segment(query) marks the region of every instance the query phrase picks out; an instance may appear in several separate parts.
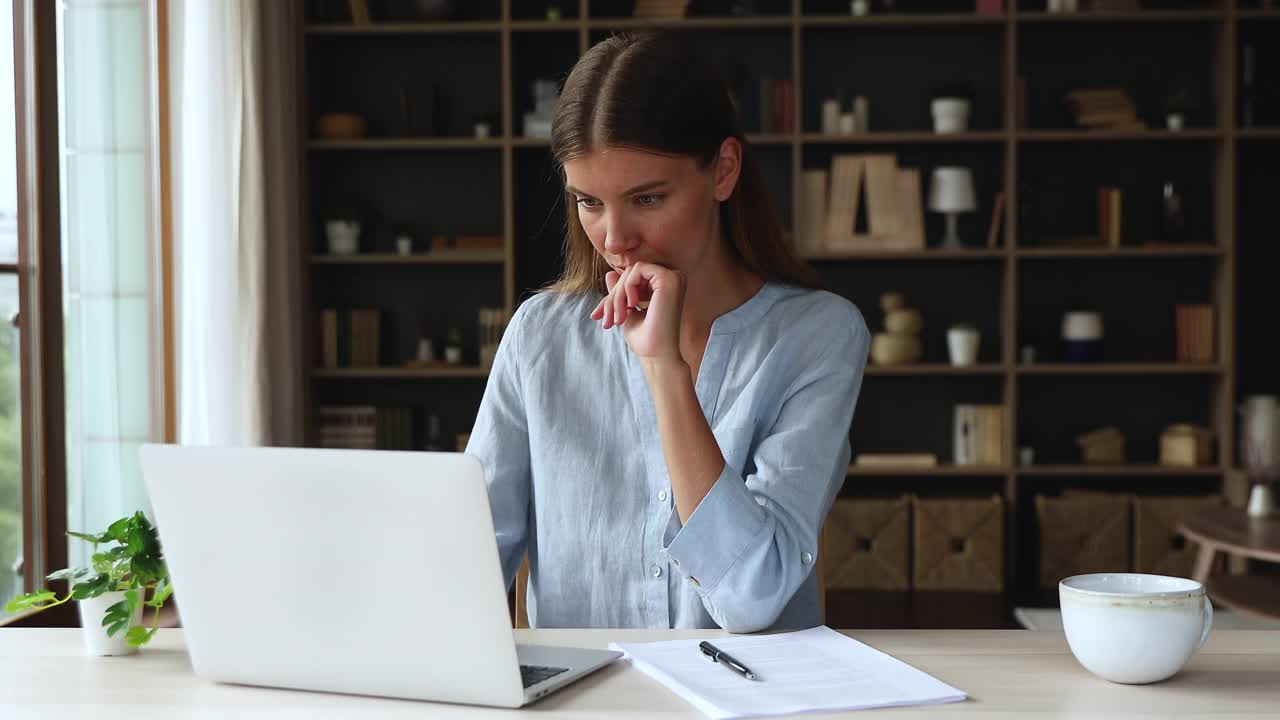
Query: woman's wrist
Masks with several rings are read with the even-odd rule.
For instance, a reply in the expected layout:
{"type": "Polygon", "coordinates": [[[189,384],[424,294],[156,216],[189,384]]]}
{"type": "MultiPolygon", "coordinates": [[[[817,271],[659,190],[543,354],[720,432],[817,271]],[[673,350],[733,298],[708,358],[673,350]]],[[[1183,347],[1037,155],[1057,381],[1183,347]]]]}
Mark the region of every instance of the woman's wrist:
{"type": "Polygon", "coordinates": [[[651,385],[668,383],[674,380],[691,380],[691,369],[689,365],[682,357],[673,356],[670,357],[640,358],[640,363],[645,374],[651,385]]]}

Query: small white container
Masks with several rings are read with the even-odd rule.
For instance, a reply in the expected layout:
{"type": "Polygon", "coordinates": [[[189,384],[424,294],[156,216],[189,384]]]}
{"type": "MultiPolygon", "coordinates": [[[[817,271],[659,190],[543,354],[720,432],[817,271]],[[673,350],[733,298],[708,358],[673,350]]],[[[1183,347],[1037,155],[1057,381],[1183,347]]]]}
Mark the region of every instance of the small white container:
{"type": "Polygon", "coordinates": [[[839,101],[835,99],[828,99],[823,101],[821,111],[822,133],[826,135],[833,135],[839,133],[841,111],[839,101]]]}
{"type": "Polygon", "coordinates": [[[330,220],[325,223],[325,231],[329,252],[335,255],[351,255],[357,252],[361,227],[359,222],[350,220],[330,220]]]}
{"type": "MultiPolygon", "coordinates": [[[[129,646],[126,639],[127,628],[112,636],[108,635],[107,628],[101,624],[109,607],[125,600],[125,591],[115,591],[85,600],[77,601],[80,615],[84,645],[87,654],[95,656],[123,656],[136,653],[138,648],[129,646]]],[[[141,625],[143,607],[141,596],[144,591],[138,589],[139,601],[132,616],[130,626],[141,625]]]]}
{"type": "Polygon", "coordinates": [[[855,133],[856,129],[856,119],[854,113],[841,113],[839,120],[839,134],[844,135],[851,135],[855,133]]]}
{"type": "Polygon", "coordinates": [[[980,341],[980,335],[978,330],[971,328],[950,328],[947,333],[948,348],[951,365],[959,367],[964,366],[976,365],[980,341]]]}
{"type": "Polygon", "coordinates": [[[971,104],[967,99],[939,97],[931,100],[931,112],[933,119],[934,131],[939,134],[961,133],[968,130],[971,108],[971,104]]]}
{"type": "Polygon", "coordinates": [[[408,256],[412,254],[413,246],[412,238],[408,236],[400,236],[396,238],[396,247],[397,253],[401,256],[408,256]]]}

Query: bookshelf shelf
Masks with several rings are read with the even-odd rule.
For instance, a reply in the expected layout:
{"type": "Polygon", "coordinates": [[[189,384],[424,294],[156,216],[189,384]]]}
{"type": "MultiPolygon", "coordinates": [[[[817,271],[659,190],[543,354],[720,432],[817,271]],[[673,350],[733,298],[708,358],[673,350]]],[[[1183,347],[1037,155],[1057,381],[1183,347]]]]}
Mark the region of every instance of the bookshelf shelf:
{"type": "Polygon", "coordinates": [[[807,145],[907,144],[957,144],[980,143],[999,143],[1007,140],[1008,134],[1000,130],[988,130],[957,133],[937,133],[929,131],[879,131],[850,135],[829,135],[821,133],[806,133],[802,135],[802,142],[807,145]]]}
{"type": "Polygon", "coordinates": [[[1204,128],[1188,128],[1180,131],[1172,131],[1161,129],[1151,129],[1143,131],[1081,130],[1063,129],[1042,129],[1019,130],[1015,137],[1021,143],[1083,143],[1106,142],[1186,142],[1220,140],[1226,136],[1220,129],[1204,128]]]}
{"type": "Polygon", "coordinates": [[[1280,9],[1272,9],[1253,8],[1249,9],[1240,9],[1236,10],[1236,15],[1239,20],[1275,20],[1280,19],[1280,9]]]}
{"type": "Polygon", "coordinates": [[[1223,248],[1210,244],[1188,244],[1174,245],[1125,246],[1116,248],[1106,247],[1056,247],[1016,248],[1015,255],[1021,258],[1034,259],[1079,258],[1166,258],[1193,257],[1221,257],[1224,253],[1223,248]]]}
{"type": "Polygon", "coordinates": [[[449,22],[395,23],[374,23],[362,24],[340,23],[319,23],[306,25],[304,30],[307,35],[405,35],[428,34],[481,33],[499,33],[504,28],[500,22],[473,21],[455,21],[449,22]]]}
{"type": "Polygon", "coordinates": [[[788,29],[792,26],[791,16],[730,17],[644,18],[608,18],[589,20],[586,26],[592,30],[609,31],[669,27],[712,30],[788,29]]]}
{"type": "Polygon", "coordinates": [[[501,138],[488,138],[482,139],[459,137],[457,138],[370,138],[354,140],[312,140],[308,142],[309,149],[316,151],[382,151],[405,150],[453,150],[502,149],[504,142],[501,138]]]}
{"type": "Polygon", "coordinates": [[[513,32],[529,33],[536,32],[557,32],[576,31],[580,29],[581,25],[577,20],[560,20],[556,21],[536,20],[514,20],[510,22],[510,27],[513,32]]]}
{"type": "MultiPolygon", "coordinates": [[[[1280,127],[1255,127],[1253,128],[1243,128],[1236,131],[1237,136],[1242,139],[1270,139],[1268,140],[1280,139],[1280,127]]],[[[1275,14],[1280,17],[1280,12],[1275,14]]]]}
{"type": "Polygon", "coordinates": [[[1055,13],[1040,11],[1020,11],[1017,16],[1018,23],[1028,24],[1078,24],[1085,23],[1108,24],[1162,23],[1181,22],[1213,22],[1225,19],[1225,12],[1221,9],[1159,10],[1149,10],[1118,12],[1086,12],[1055,13]]]}
{"type": "Polygon", "coordinates": [[[313,255],[310,259],[311,264],[319,265],[355,266],[372,265],[432,265],[439,264],[450,265],[465,264],[469,265],[502,264],[507,260],[503,250],[440,250],[404,256],[387,253],[369,253],[354,255],[313,255]]]}
{"type": "Polygon", "coordinates": [[[459,379],[484,379],[488,377],[488,369],[475,366],[460,366],[458,367],[426,368],[388,368],[382,367],[368,368],[312,369],[311,378],[321,380],[436,380],[459,379]]]}
{"type": "Polygon", "coordinates": [[[939,376],[943,377],[958,376],[998,376],[1004,374],[1007,370],[1006,366],[999,364],[981,364],[970,366],[955,366],[939,363],[896,366],[880,366],[868,364],[865,370],[865,375],[869,377],[880,376],[892,377],[901,376],[939,376]]]}
{"type": "Polygon", "coordinates": [[[1059,477],[1086,477],[1090,476],[1105,477],[1216,477],[1224,474],[1223,468],[1217,466],[1197,467],[1188,467],[1134,464],[1124,465],[1048,465],[1020,467],[1015,471],[1018,476],[1030,478],[1059,477]]]}
{"type": "Polygon", "coordinates": [[[957,12],[953,13],[921,13],[875,14],[863,16],[835,15],[809,15],[800,17],[800,26],[807,28],[893,28],[936,27],[949,28],[969,26],[1003,26],[1007,21],[1004,14],[982,14],[971,12],[957,12]]]}
{"type": "Polygon", "coordinates": [[[810,262],[821,263],[831,263],[861,261],[966,261],[1002,259],[1007,255],[1003,249],[963,249],[959,250],[928,249],[924,250],[880,251],[870,251],[858,253],[844,253],[826,252],[805,254],[804,258],[810,262]]]}
{"type": "Polygon", "coordinates": [[[962,465],[954,465],[942,464],[932,467],[873,467],[850,464],[847,473],[847,477],[926,477],[930,476],[949,477],[982,477],[1003,476],[1009,474],[1009,468],[1001,466],[962,465]]]}
{"type": "Polygon", "coordinates": [[[1014,368],[1016,374],[1030,376],[1082,376],[1105,375],[1215,375],[1223,373],[1223,366],[1216,364],[1179,363],[1145,363],[1053,364],[1043,364],[1019,365],[1014,368]]]}

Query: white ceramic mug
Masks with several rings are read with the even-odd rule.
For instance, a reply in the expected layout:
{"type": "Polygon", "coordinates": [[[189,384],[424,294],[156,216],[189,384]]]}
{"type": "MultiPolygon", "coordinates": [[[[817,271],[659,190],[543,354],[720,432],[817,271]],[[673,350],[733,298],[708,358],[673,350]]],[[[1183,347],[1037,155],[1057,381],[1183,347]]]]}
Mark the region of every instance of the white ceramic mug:
{"type": "Polygon", "coordinates": [[[1071,652],[1084,667],[1099,677],[1118,683],[1135,684],[1159,682],[1176,674],[1204,644],[1212,627],[1213,609],[1201,583],[1186,578],[1130,573],[1102,573],[1068,577],[1059,583],[1059,592],[1064,630],[1071,652]]]}

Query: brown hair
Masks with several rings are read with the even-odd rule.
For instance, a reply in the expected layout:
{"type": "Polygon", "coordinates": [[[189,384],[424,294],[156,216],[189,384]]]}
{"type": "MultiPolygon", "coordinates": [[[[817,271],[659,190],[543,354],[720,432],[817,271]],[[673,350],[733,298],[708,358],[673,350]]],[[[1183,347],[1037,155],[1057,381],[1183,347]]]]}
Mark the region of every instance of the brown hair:
{"type": "MultiPolygon", "coordinates": [[[[603,147],[627,147],[661,154],[694,157],[700,169],[706,169],[715,159],[725,138],[734,137],[742,143],[741,167],[736,188],[720,208],[721,229],[743,266],[765,279],[811,288],[819,285],[817,274],[797,256],[793,248],[785,239],[774,207],[751,149],[744,136],[736,108],[726,85],[714,66],[678,30],[620,34],[598,43],[579,59],[565,81],[553,122],[551,149],[563,183],[565,162],[603,147]]],[[[566,293],[605,292],[603,277],[608,268],[586,236],[579,219],[575,199],[566,191],[564,199],[567,223],[562,274],[550,289],[566,293]]]]}

